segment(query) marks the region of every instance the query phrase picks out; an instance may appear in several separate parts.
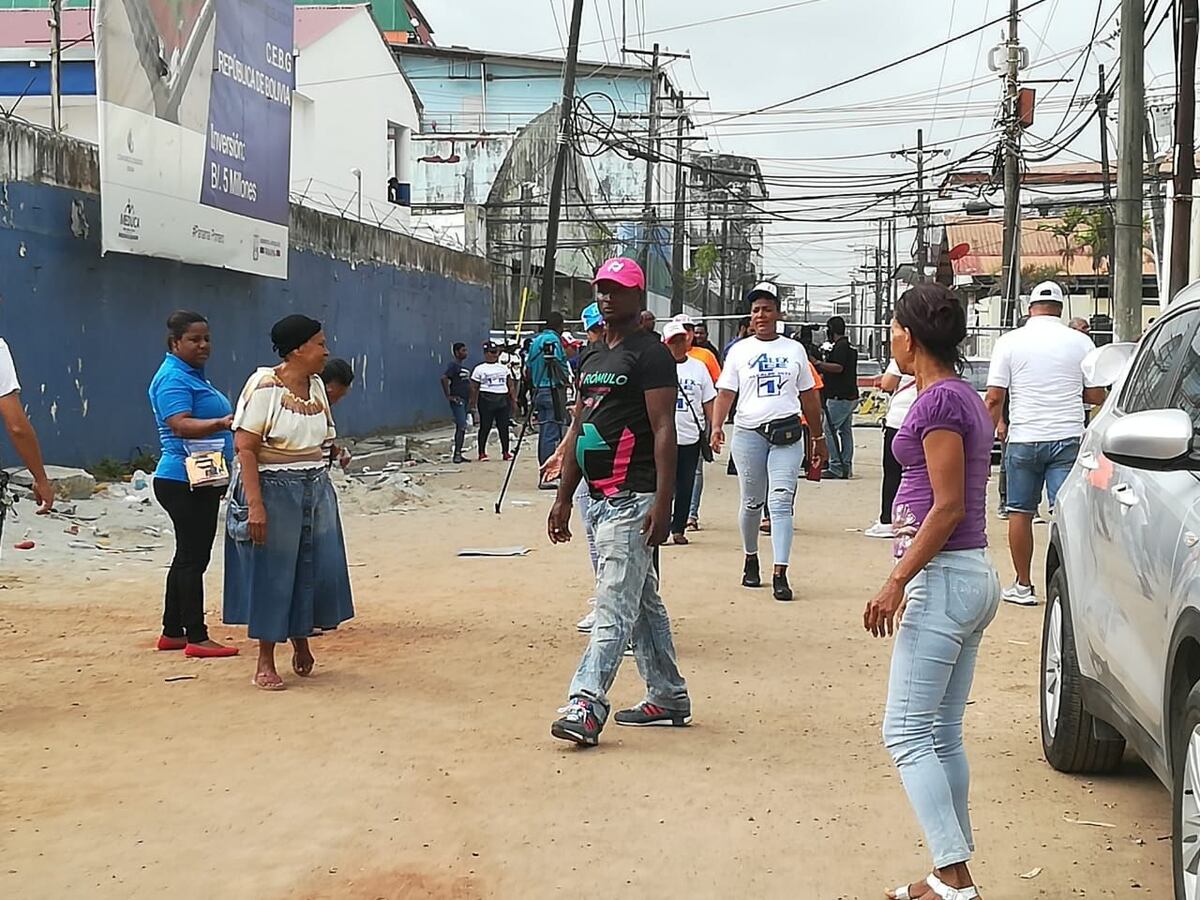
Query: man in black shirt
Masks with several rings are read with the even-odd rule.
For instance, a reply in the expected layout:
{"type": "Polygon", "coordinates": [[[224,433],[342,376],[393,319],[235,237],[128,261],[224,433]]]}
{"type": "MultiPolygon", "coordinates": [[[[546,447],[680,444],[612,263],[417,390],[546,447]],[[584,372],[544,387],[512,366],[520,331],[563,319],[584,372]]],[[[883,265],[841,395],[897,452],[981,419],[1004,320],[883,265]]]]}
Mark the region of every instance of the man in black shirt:
{"type": "Polygon", "coordinates": [[[825,431],[830,459],[829,474],[831,478],[844,479],[852,478],[853,442],[853,414],[858,402],[857,369],[858,354],[847,338],[845,320],[838,316],[829,318],[827,325],[828,338],[832,345],[822,362],[814,363],[823,376],[824,384],[823,395],[826,405],[825,431]]]}
{"type": "Polygon", "coordinates": [[[467,424],[467,412],[470,399],[470,378],[471,370],[463,364],[469,354],[465,343],[457,342],[452,347],[453,359],[448,365],[441,379],[442,388],[450,407],[456,428],[454,446],[453,462],[462,464],[468,462],[462,454],[467,424]]]}
{"type": "Polygon", "coordinates": [[[647,698],[635,708],[616,712],[617,725],[689,725],[692,712],[686,684],[677,667],[669,619],[658,591],[658,576],[653,563],[654,549],[665,541],[669,531],[677,451],[674,419],[677,391],[676,364],[661,342],[638,326],[646,286],[641,268],[631,259],[615,258],[602,265],[594,281],[598,304],[607,326],[606,336],[591,347],[580,365],[579,394],[574,419],[567,436],[561,482],[547,525],[552,543],[569,541],[572,497],[582,477],[587,482],[590,498],[588,516],[594,533],[598,562],[595,622],[588,645],[570,687],[568,704],[550,730],[554,737],[587,746],[595,745],[611,710],[607,695],[632,636],[639,670],[647,680],[647,698]]]}

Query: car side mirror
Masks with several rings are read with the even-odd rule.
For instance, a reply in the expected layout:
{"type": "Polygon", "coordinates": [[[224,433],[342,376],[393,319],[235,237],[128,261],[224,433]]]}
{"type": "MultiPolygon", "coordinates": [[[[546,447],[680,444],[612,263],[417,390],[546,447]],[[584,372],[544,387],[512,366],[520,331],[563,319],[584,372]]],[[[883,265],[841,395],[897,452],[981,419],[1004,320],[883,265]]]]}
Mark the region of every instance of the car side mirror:
{"type": "Polygon", "coordinates": [[[1081,367],[1088,383],[1100,386],[1110,387],[1122,378],[1126,372],[1137,348],[1137,344],[1123,342],[1108,344],[1090,351],[1082,362],[1081,367]]]}
{"type": "Polygon", "coordinates": [[[1158,471],[1200,471],[1200,460],[1192,455],[1194,439],[1193,423],[1188,413],[1179,409],[1157,409],[1128,414],[1110,424],[1104,434],[1101,447],[1103,454],[1116,463],[1134,468],[1158,471]]]}

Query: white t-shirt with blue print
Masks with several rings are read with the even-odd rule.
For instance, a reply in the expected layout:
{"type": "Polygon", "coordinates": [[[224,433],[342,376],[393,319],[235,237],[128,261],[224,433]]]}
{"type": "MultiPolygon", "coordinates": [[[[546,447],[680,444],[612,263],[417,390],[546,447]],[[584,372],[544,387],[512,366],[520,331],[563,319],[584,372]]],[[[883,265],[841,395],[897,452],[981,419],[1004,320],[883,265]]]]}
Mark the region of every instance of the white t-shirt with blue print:
{"type": "Polygon", "coordinates": [[[681,447],[697,443],[701,438],[700,426],[705,422],[703,405],[716,397],[716,390],[709,372],[704,363],[697,359],[689,357],[684,361],[677,363],[678,390],[675,415],[677,442],[681,447]]]}
{"type": "Polygon", "coordinates": [[[734,423],[740,428],[755,429],[769,422],[801,414],[800,394],[815,387],[807,355],[801,343],[784,337],[766,341],[751,335],[730,347],[717,387],[736,392],[738,396],[734,423]]]}

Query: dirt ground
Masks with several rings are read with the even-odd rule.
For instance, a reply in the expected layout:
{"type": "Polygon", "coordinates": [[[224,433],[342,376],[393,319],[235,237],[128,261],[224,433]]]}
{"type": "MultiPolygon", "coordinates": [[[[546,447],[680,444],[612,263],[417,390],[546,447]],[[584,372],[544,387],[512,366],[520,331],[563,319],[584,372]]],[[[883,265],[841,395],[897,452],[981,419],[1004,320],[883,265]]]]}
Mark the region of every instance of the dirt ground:
{"type": "MultiPolygon", "coordinates": [[[[548,494],[535,491],[531,444],[515,484],[501,518],[490,508],[503,471],[498,461],[427,480],[431,502],[399,513],[346,518],[358,618],[314,642],[318,674],[302,684],[281,664],[290,689],[277,695],[252,688],[253,651],[242,630],[216,625],[213,637],[237,642],[243,657],[202,662],[154,651],[166,550],[146,565],[22,567],[0,584],[0,896],[15,898],[535,898],[552,896],[866,898],[929,871],[920,835],[879,735],[890,647],[861,630],[861,608],[888,571],[890,544],[853,533],[873,520],[879,479],[877,432],[859,429],[858,477],[850,483],[801,484],[795,556],[797,602],[786,605],[740,587],[734,479],[711,467],[699,532],[689,547],[664,549],[664,590],[695,708],[691,729],[607,729],[597,750],[579,750],[551,739],[549,729],[586,639],[574,630],[591,586],[583,541],[553,549],[543,533],[548,494]],[[457,547],[515,545],[534,548],[524,559],[458,559],[457,547]]],[[[1170,897],[1169,797],[1146,767],[1131,756],[1118,776],[1094,780],[1057,775],[1042,761],[1038,733],[1038,661],[1042,611],[1003,607],[985,642],[967,723],[978,856],[975,875],[986,898],[1170,897]]],[[[619,705],[641,699],[636,667],[627,660],[612,694],[619,705]]],[[[1001,522],[990,527],[1002,578],[1010,577],[1001,522]]],[[[219,553],[210,578],[210,626],[219,621],[219,553]]]]}

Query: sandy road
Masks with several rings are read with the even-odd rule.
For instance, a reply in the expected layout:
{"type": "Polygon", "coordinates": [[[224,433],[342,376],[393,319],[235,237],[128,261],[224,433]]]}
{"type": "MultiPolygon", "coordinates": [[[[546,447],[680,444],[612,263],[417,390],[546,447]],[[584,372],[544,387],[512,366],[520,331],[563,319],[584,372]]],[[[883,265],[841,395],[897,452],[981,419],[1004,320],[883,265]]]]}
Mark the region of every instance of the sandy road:
{"type": "MultiPolygon", "coordinates": [[[[871,521],[878,483],[876,432],[860,431],[859,479],[801,488],[795,604],[740,588],[733,479],[711,470],[700,533],[689,547],[664,550],[665,591],[696,713],[692,729],[606,730],[599,749],[581,752],[552,740],[547,732],[584,643],[573,627],[590,587],[584,545],[552,549],[544,539],[546,494],[537,494],[527,459],[512,497],[534,502],[491,513],[499,462],[432,479],[435,502],[400,514],[347,519],[359,617],[316,643],[317,676],[278,695],[251,688],[252,656],[202,663],[152,651],[163,571],[152,567],[24,572],[0,594],[0,849],[0,897],[456,898],[558,896],[864,898],[928,870],[919,834],[879,737],[890,644],[869,639],[861,629],[861,607],[888,570],[888,544],[846,531],[871,521]],[[517,544],[537,548],[524,559],[459,560],[459,546],[517,544]]],[[[986,898],[1170,897],[1169,797],[1142,763],[1130,758],[1119,776],[1093,781],[1057,775],[1041,760],[1037,726],[1037,674],[1041,612],[1004,607],[985,642],[968,722],[980,883],[986,898]]],[[[617,703],[638,701],[641,686],[630,660],[613,691],[617,703]]],[[[213,635],[252,648],[238,629],[215,627],[213,635]]],[[[1005,554],[1001,529],[992,528],[998,559],[1005,554]]]]}

